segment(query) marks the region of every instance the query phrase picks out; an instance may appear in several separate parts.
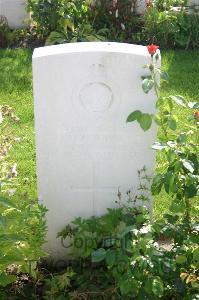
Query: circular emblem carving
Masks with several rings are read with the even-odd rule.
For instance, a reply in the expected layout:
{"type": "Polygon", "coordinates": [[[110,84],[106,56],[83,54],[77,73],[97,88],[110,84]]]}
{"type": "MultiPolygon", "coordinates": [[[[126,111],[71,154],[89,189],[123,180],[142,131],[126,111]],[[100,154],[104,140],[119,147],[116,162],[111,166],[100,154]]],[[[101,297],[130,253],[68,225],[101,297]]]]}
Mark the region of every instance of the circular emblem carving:
{"type": "Polygon", "coordinates": [[[94,83],[89,83],[84,86],[80,91],[79,95],[80,101],[83,107],[87,110],[91,112],[104,112],[108,110],[111,106],[113,102],[113,94],[111,89],[109,86],[102,82],[92,82],[94,83]]]}

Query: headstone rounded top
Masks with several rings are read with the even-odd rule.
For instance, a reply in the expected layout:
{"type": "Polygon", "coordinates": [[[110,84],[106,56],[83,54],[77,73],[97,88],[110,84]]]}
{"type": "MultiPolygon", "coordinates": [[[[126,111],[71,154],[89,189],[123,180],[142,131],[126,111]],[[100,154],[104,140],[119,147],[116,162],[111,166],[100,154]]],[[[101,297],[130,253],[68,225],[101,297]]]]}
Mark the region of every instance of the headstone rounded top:
{"type": "Polygon", "coordinates": [[[146,46],[137,45],[125,43],[107,42],[81,42],[77,43],[70,43],[59,45],[48,46],[35,49],[33,55],[33,59],[45,56],[48,56],[64,54],[76,53],[93,52],[117,53],[123,53],[136,55],[141,56],[149,56],[149,54],[146,46]]]}

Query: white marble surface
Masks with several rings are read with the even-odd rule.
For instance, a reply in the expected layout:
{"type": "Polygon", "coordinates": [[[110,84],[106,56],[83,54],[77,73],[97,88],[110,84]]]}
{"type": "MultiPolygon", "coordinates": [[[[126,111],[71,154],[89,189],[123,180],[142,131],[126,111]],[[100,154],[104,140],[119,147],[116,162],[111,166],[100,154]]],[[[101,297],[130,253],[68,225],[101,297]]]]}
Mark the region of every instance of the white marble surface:
{"type": "Polygon", "coordinates": [[[141,169],[145,164],[149,173],[153,172],[154,160],[154,153],[151,149],[151,145],[155,139],[156,131],[155,127],[144,133],[136,122],[127,125],[126,120],[129,113],[137,109],[150,113],[155,112],[155,95],[151,93],[147,95],[141,89],[141,76],[145,74],[143,66],[151,60],[146,47],[126,44],[112,43],[75,43],[35,49],[33,57],[33,68],[36,134],[38,184],[39,196],[48,209],[48,242],[46,247],[53,257],[60,257],[65,250],[61,246],[60,241],[56,239],[56,233],[77,216],[86,217],[103,214],[107,207],[114,207],[118,188],[125,192],[131,188],[136,192],[138,184],[137,170],[141,169]]]}

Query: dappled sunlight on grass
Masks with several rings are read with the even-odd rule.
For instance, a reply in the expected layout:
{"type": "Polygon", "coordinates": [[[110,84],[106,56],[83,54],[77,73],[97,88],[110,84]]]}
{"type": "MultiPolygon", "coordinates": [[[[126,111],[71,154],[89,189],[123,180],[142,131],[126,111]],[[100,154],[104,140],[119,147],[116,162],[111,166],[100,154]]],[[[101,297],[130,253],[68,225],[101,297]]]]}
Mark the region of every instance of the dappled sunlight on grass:
{"type": "Polygon", "coordinates": [[[30,50],[20,49],[13,50],[10,49],[6,50],[0,50],[0,103],[10,105],[21,120],[18,124],[13,123],[11,126],[12,131],[14,135],[21,138],[21,142],[17,143],[11,152],[9,158],[10,162],[17,162],[17,168],[19,176],[18,175],[17,181],[19,188],[19,192],[28,192],[31,197],[36,197],[36,185],[35,154],[34,131],[34,117],[33,108],[32,85],[32,66],[31,68],[32,53],[30,50]]]}

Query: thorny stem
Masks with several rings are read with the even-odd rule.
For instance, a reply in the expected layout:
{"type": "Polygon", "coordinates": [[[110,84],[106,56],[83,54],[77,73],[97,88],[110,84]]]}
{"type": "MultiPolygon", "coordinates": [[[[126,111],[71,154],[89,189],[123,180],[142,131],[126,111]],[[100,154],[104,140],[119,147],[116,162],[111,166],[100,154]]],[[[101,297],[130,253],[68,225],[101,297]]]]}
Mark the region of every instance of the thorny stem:
{"type": "Polygon", "coordinates": [[[191,231],[191,223],[190,208],[190,203],[188,198],[186,196],[185,198],[185,202],[186,208],[185,215],[186,221],[187,219],[189,234],[191,231]]]}
{"type": "Polygon", "coordinates": [[[161,127],[163,131],[166,138],[168,139],[167,127],[165,126],[163,122],[162,113],[160,113],[161,117],[161,127]]]}
{"type": "MultiPolygon", "coordinates": [[[[158,100],[160,96],[160,86],[159,86],[157,81],[157,77],[156,77],[158,73],[155,62],[154,61],[152,57],[152,61],[151,63],[152,67],[151,72],[151,76],[154,82],[154,89],[157,99],[158,100]]],[[[162,119],[162,113],[160,113],[161,115],[161,127],[163,131],[166,138],[168,138],[168,135],[166,127],[163,122],[162,119]]]]}

